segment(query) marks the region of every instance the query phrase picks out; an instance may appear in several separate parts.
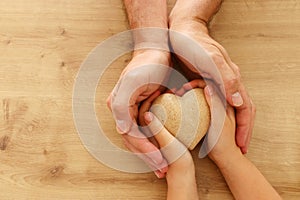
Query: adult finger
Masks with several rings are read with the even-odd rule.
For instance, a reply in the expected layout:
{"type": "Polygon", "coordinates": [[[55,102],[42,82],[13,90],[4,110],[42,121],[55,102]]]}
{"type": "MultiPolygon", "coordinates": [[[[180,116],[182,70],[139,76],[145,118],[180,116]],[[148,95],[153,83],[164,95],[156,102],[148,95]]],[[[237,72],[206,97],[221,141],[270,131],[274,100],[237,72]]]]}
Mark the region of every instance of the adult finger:
{"type": "Polygon", "coordinates": [[[226,79],[225,82],[226,98],[230,105],[234,106],[235,107],[240,107],[244,102],[244,100],[241,94],[240,88],[242,83],[241,82],[241,76],[239,68],[236,64],[230,61],[228,65],[230,66],[233,73],[233,74],[230,79],[226,79]]]}
{"type": "Polygon", "coordinates": [[[160,91],[157,91],[155,92],[147,99],[143,102],[139,109],[139,122],[143,124],[140,124],[143,126],[147,124],[144,121],[144,113],[150,110],[150,108],[153,102],[161,93],[160,91]]]}
{"type": "Polygon", "coordinates": [[[256,108],[251,99],[250,98],[250,102],[252,106],[251,105],[252,109],[252,117],[251,121],[250,128],[246,141],[245,146],[241,148],[241,149],[243,153],[247,153],[249,146],[253,131],[255,118],[256,110],[256,108]]]}
{"type": "Polygon", "coordinates": [[[107,106],[108,107],[110,111],[112,111],[111,108],[111,101],[112,97],[111,99],[112,95],[112,91],[107,98],[106,100],[107,106]]]}
{"type": "Polygon", "coordinates": [[[177,90],[177,88],[173,88],[166,90],[165,93],[175,94],[177,90]]]}
{"type": "Polygon", "coordinates": [[[155,64],[149,64],[145,65],[142,65],[126,72],[120,80],[114,89],[113,92],[111,104],[113,114],[116,121],[117,127],[121,133],[128,133],[133,123],[132,118],[134,116],[133,112],[131,108],[151,95],[155,91],[156,91],[166,78],[170,70],[167,66],[155,64]],[[156,71],[154,75],[149,72],[149,69],[153,69],[154,67],[156,71]]]}
{"type": "Polygon", "coordinates": [[[228,103],[232,106],[237,107],[239,107],[243,105],[244,100],[241,95],[240,87],[241,83],[241,79],[239,74],[235,74],[233,71],[229,72],[223,76],[223,81],[226,95],[226,99],[228,103]]]}
{"type": "MultiPolygon", "coordinates": [[[[254,117],[252,113],[252,107],[251,100],[245,89],[244,85],[241,82],[241,77],[240,72],[238,66],[229,59],[228,58],[227,63],[224,59],[224,62],[231,68],[226,67],[221,72],[224,84],[226,95],[226,99],[229,104],[235,107],[236,111],[236,123],[237,127],[236,132],[236,140],[237,144],[241,149],[243,153],[247,153],[248,147],[251,137],[253,126],[253,121],[252,123],[254,117]]],[[[225,58],[229,56],[226,54],[225,58]]]]}
{"type": "Polygon", "coordinates": [[[254,123],[253,121],[254,119],[255,113],[253,113],[254,109],[253,111],[251,100],[246,91],[242,83],[240,89],[242,99],[243,97],[244,101],[242,105],[238,107],[236,107],[236,123],[237,127],[236,132],[236,140],[237,144],[241,149],[243,153],[247,153],[248,144],[250,140],[254,123]]]}
{"type": "Polygon", "coordinates": [[[227,102],[231,105],[235,107],[239,107],[243,104],[243,100],[242,98],[239,90],[241,82],[241,78],[239,70],[239,68],[230,61],[230,59],[227,54],[218,49],[219,50],[212,51],[212,53],[210,53],[210,56],[214,62],[217,68],[217,70],[215,70],[211,69],[211,76],[216,83],[218,83],[221,91],[224,89],[227,102]]]}
{"type": "Polygon", "coordinates": [[[155,167],[155,169],[159,169],[167,166],[162,166],[165,162],[163,157],[161,153],[158,148],[147,139],[138,129],[134,128],[130,131],[134,131],[136,132],[129,135],[130,134],[123,134],[123,138],[126,142],[125,145],[130,143],[131,150],[135,150],[133,152],[140,154],[139,156],[146,158],[148,158],[147,160],[143,159],[150,165],[155,167]]]}
{"type": "Polygon", "coordinates": [[[206,85],[205,81],[202,79],[196,79],[194,80],[184,84],[180,89],[176,91],[176,95],[181,96],[183,96],[186,92],[195,88],[204,88],[206,85]]]}
{"type": "Polygon", "coordinates": [[[203,145],[200,150],[200,157],[204,157],[205,155],[209,154],[212,149],[213,151],[213,149],[219,140],[219,138],[222,132],[224,127],[224,123],[226,119],[226,113],[227,109],[223,106],[225,106],[223,101],[221,98],[220,94],[218,94],[218,88],[214,88],[213,85],[209,85],[204,88],[204,92],[206,100],[210,108],[211,116],[211,118],[209,130],[207,134],[207,138],[205,138],[203,145]]]}
{"type": "MultiPolygon", "coordinates": [[[[240,88],[241,78],[238,66],[235,65],[231,60],[228,54],[224,48],[219,44],[215,41],[214,46],[216,50],[211,52],[210,55],[217,67],[220,74],[221,74],[222,80],[224,82],[220,82],[217,80],[214,81],[218,82],[222,88],[222,84],[224,84],[225,92],[226,99],[229,104],[235,107],[241,106],[243,104],[243,100],[241,97],[239,89],[240,88]]],[[[217,77],[212,76],[216,79],[217,77]]]]}
{"type": "Polygon", "coordinates": [[[240,147],[242,152],[245,153],[248,151],[248,147],[251,137],[253,124],[252,107],[251,100],[245,89],[244,85],[241,82],[241,78],[238,66],[236,66],[233,62],[229,62],[229,64],[233,73],[231,76],[225,76],[224,80],[224,85],[226,93],[226,99],[229,104],[235,107],[236,111],[236,144],[240,147]]]}
{"type": "Polygon", "coordinates": [[[137,150],[135,146],[132,145],[128,139],[124,137],[126,134],[123,135],[123,140],[126,147],[132,152],[145,162],[155,174],[158,178],[162,178],[165,177],[166,173],[168,170],[168,164],[166,160],[164,159],[162,163],[158,165],[153,162],[147,155],[139,152],[139,150],[137,150]]]}
{"type": "Polygon", "coordinates": [[[122,133],[127,133],[130,131],[131,127],[133,124],[132,115],[133,117],[132,109],[136,102],[138,94],[138,91],[135,91],[136,86],[134,83],[134,79],[137,77],[132,77],[131,73],[128,73],[122,77],[115,86],[111,95],[111,99],[110,104],[114,119],[115,119],[116,124],[118,132],[124,134],[122,133]]]}
{"type": "Polygon", "coordinates": [[[212,105],[211,104],[212,99],[211,98],[213,94],[213,88],[211,86],[207,85],[204,89],[204,92],[206,100],[210,108],[211,108],[212,105]]]}

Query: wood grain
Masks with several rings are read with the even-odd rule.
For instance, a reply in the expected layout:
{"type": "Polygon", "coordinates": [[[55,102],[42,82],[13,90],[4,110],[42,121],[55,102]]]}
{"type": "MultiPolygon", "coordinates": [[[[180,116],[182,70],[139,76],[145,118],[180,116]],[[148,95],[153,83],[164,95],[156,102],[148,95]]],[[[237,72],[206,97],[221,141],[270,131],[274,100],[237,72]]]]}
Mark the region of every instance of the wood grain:
{"type": "MultiPolygon", "coordinates": [[[[72,107],[72,94],[74,81],[81,63],[92,49],[100,42],[109,37],[128,28],[125,10],[121,0],[48,0],[1,0],[0,5],[0,160],[0,199],[158,199],[166,199],[166,180],[158,180],[152,173],[142,174],[129,174],[113,170],[100,163],[89,154],[80,141],[73,122],[72,107]]],[[[222,8],[211,24],[211,33],[228,51],[232,59],[240,68],[244,82],[257,107],[257,114],[255,126],[248,156],[268,179],[285,200],[299,199],[300,195],[300,67],[300,2],[296,0],[267,0],[263,1],[253,0],[229,0],[224,2],[222,8]]],[[[114,129],[114,123],[105,104],[105,99],[115,84],[122,69],[130,60],[130,53],[116,60],[103,75],[97,90],[97,113],[100,123],[110,139],[117,145],[123,148],[121,139],[114,129]]],[[[233,199],[219,171],[209,159],[197,159],[198,146],[193,152],[197,171],[198,189],[201,199],[233,199]]],[[[176,0],[172,0],[167,3],[170,11],[176,0]]]]}

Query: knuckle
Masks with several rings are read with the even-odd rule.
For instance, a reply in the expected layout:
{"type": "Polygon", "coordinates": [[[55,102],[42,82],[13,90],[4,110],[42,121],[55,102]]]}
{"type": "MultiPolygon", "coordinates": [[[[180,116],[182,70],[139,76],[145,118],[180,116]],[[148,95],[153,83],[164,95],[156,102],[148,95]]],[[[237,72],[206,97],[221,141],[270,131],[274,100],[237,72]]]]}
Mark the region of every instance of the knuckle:
{"type": "Polygon", "coordinates": [[[135,80],[136,79],[144,75],[146,73],[141,73],[141,69],[137,68],[135,69],[129,70],[125,75],[124,80],[129,81],[135,80]]]}
{"type": "Polygon", "coordinates": [[[235,83],[240,84],[241,80],[241,76],[242,75],[238,74],[234,76],[233,79],[235,83]]]}
{"type": "Polygon", "coordinates": [[[252,104],[252,110],[253,114],[256,114],[256,106],[252,104]]]}
{"type": "Polygon", "coordinates": [[[138,78],[138,73],[134,70],[133,70],[129,71],[129,72],[125,74],[124,80],[129,81],[136,78],[137,76],[138,78]]]}
{"type": "Polygon", "coordinates": [[[111,96],[109,96],[106,100],[107,107],[110,109],[111,109],[111,96]]]}
{"type": "Polygon", "coordinates": [[[238,76],[234,75],[234,76],[229,79],[230,80],[225,81],[225,87],[230,88],[238,88],[238,87],[240,84],[240,76],[238,76]]]}
{"type": "Polygon", "coordinates": [[[124,143],[125,147],[128,147],[126,148],[130,149],[130,147],[129,143],[125,137],[127,137],[125,135],[127,134],[123,134],[122,137],[123,145],[124,143]]]}
{"type": "Polygon", "coordinates": [[[132,70],[130,71],[129,71],[125,74],[120,83],[120,86],[127,87],[125,88],[131,89],[138,85],[142,85],[145,80],[148,80],[148,75],[145,70],[144,73],[142,73],[138,70],[132,70]]]}
{"type": "Polygon", "coordinates": [[[125,106],[124,105],[124,104],[118,101],[115,101],[111,103],[112,110],[117,111],[121,111],[119,112],[123,111],[125,106]]]}
{"type": "Polygon", "coordinates": [[[143,141],[137,140],[132,144],[137,150],[138,151],[141,153],[145,152],[143,151],[145,147],[145,143],[141,142],[143,141]]]}
{"type": "Polygon", "coordinates": [[[124,104],[120,102],[115,102],[117,101],[113,102],[112,101],[111,106],[112,112],[119,117],[124,117],[126,116],[126,112],[128,109],[125,104],[124,104]]]}
{"type": "Polygon", "coordinates": [[[137,151],[134,149],[134,145],[131,143],[133,143],[130,138],[127,134],[123,134],[122,136],[123,140],[123,143],[127,149],[134,153],[137,151]]]}
{"type": "Polygon", "coordinates": [[[231,64],[230,64],[233,70],[236,74],[240,75],[240,69],[235,63],[231,62],[231,64]]]}
{"type": "Polygon", "coordinates": [[[144,143],[144,144],[140,142],[136,142],[138,143],[135,143],[135,148],[138,149],[139,152],[142,153],[147,153],[145,150],[145,148],[147,144],[148,143],[144,143]]]}
{"type": "Polygon", "coordinates": [[[241,75],[240,71],[237,71],[235,74],[235,76],[238,82],[241,82],[241,75]]]}
{"type": "Polygon", "coordinates": [[[125,87],[125,86],[128,87],[132,85],[132,84],[138,82],[141,77],[142,74],[138,74],[140,73],[136,70],[130,70],[126,72],[119,80],[115,88],[114,88],[116,91],[117,94],[120,90],[120,88],[125,87]]]}
{"type": "Polygon", "coordinates": [[[226,64],[224,58],[222,54],[218,52],[212,52],[214,53],[210,53],[209,55],[217,66],[220,68],[225,68],[226,66],[226,64]]]}
{"type": "Polygon", "coordinates": [[[256,107],[253,103],[252,99],[249,97],[250,103],[249,102],[248,107],[249,113],[251,113],[253,119],[255,117],[256,111],[256,107]]]}
{"type": "Polygon", "coordinates": [[[241,77],[241,72],[239,67],[236,67],[235,70],[238,76],[241,77]]]}

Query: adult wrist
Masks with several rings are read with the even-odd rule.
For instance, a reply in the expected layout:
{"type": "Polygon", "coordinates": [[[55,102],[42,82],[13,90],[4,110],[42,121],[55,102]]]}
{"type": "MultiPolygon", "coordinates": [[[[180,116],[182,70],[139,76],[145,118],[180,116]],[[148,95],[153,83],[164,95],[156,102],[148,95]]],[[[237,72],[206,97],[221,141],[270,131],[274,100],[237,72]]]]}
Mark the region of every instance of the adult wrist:
{"type": "Polygon", "coordinates": [[[167,28],[162,28],[152,27],[150,28],[145,28],[132,30],[132,35],[134,43],[134,50],[150,49],[165,50],[169,50],[168,39],[169,32],[167,28]]]}
{"type": "Polygon", "coordinates": [[[171,53],[168,51],[163,50],[159,49],[149,49],[145,48],[147,49],[138,49],[133,51],[133,58],[144,54],[144,55],[146,54],[150,56],[152,57],[150,58],[158,58],[160,60],[167,62],[171,62],[171,53]],[[152,55],[149,55],[150,54],[152,55]]]}
{"type": "MultiPolygon", "coordinates": [[[[192,14],[188,12],[184,13],[183,12],[182,10],[177,10],[179,9],[174,8],[170,14],[168,23],[170,28],[173,26],[180,25],[184,25],[190,22],[195,22],[203,24],[205,26],[207,26],[208,22],[208,19],[201,14],[197,13],[198,14],[192,14]]],[[[187,10],[189,10],[188,8],[187,10]]]]}
{"type": "Polygon", "coordinates": [[[184,0],[177,0],[177,1],[169,17],[169,25],[175,22],[181,21],[184,22],[189,21],[193,21],[204,24],[206,26],[212,18],[218,11],[223,1],[224,0],[189,0],[189,3],[184,0]]]}
{"type": "Polygon", "coordinates": [[[180,13],[178,13],[178,15],[176,10],[171,12],[169,19],[169,29],[172,31],[177,31],[181,32],[192,33],[193,34],[196,29],[198,34],[202,32],[203,33],[207,35],[209,31],[208,30],[208,25],[207,21],[199,16],[189,15],[184,14],[180,13]]]}

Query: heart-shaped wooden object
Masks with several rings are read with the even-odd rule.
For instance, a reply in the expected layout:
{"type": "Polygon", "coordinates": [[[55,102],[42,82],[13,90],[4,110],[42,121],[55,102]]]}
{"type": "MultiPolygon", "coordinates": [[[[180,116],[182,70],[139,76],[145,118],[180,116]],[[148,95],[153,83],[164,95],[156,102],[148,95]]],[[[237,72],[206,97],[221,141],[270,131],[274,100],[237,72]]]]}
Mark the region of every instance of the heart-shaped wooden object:
{"type": "Polygon", "coordinates": [[[157,118],[162,122],[167,130],[184,144],[191,150],[195,148],[195,147],[206,133],[209,127],[210,121],[210,110],[205,98],[203,89],[199,88],[191,90],[184,94],[184,96],[180,97],[173,94],[167,93],[160,95],[152,104],[150,111],[154,113],[157,118]]]}

